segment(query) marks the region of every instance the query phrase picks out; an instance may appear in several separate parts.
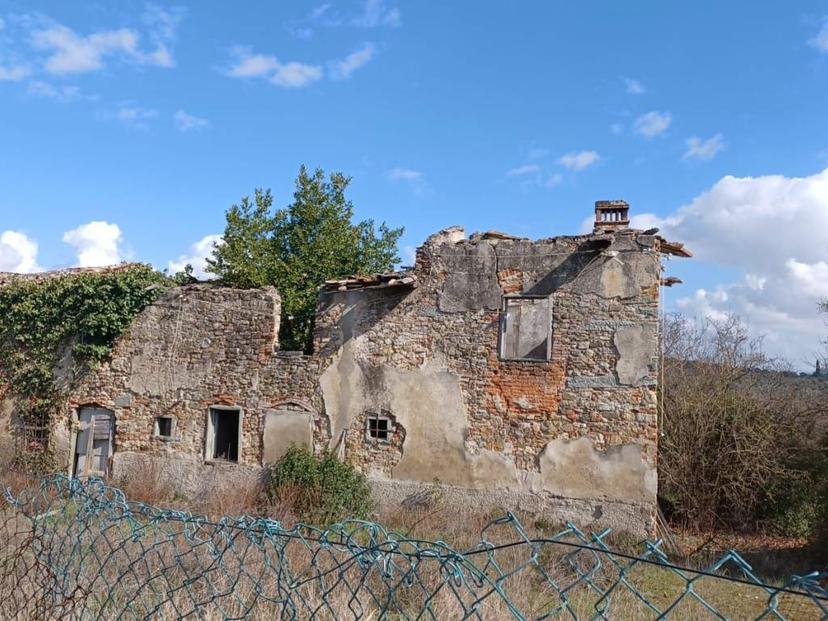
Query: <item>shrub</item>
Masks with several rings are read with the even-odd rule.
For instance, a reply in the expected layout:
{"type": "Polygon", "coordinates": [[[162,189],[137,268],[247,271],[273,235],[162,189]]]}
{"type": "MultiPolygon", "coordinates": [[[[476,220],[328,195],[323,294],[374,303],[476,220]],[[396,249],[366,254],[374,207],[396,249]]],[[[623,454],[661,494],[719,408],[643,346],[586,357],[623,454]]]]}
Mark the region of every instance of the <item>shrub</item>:
{"type": "Polygon", "coordinates": [[[827,526],[828,514],[828,435],[822,442],[821,449],[803,451],[790,460],[790,466],[801,475],[781,480],[769,491],[767,501],[760,515],[772,530],[786,536],[805,538],[817,535],[827,526]]]}
{"type": "Polygon", "coordinates": [[[698,528],[718,527],[748,529],[764,526],[786,535],[804,537],[818,532],[824,487],[828,484],[828,467],[822,466],[827,450],[819,445],[819,421],[828,411],[822,391],[812,391],[787,372],[783,364],[766,356],[760,340],[750,337],[746,328],[736,317],[697,324],[677,315],[666,320],[663,333],[665,354],[663,391],[661,395],[661,427],[663,434],[659,442],[659,495],[674,520],[698,528]]]}
{"type": "Polygon", "coordinates": [[[269,505],[291,504],[295,514],[301,521],[322,526],[347,518],[366,518],[371,508],[370,489],[365,476],[350,465],[339,461],[334,454],[328,451],[317,457],[308,448],[292,445],[279,461],[267,467],[265,481],[265,493],[269,505]]]}

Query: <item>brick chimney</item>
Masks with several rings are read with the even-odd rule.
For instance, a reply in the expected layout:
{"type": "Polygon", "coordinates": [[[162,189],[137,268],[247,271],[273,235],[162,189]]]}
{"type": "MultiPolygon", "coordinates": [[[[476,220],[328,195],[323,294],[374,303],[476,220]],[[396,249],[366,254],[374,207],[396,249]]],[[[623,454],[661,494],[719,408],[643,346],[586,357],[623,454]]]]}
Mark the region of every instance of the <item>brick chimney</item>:
{"type": "Polygon", "coordinates": [[[604,233],[628,228],[630,223],[629,216],[629,206],[627,202],[623,200],[603,200],[595,202],[595,214],[594,233],[604,233]]]}

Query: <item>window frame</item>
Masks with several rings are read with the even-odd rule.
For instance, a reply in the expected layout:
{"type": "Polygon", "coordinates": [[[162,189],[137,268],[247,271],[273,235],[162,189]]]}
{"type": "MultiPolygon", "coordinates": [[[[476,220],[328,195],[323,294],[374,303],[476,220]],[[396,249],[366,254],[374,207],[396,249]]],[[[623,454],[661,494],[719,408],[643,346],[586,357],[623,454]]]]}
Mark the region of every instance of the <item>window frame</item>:
{"type": "Polygon", "coordinates": [[[176,436],[176,421],[175,417],[167,415],[159,415],[154,418],[153,429],[153,436],[165,441],[173,441],[176,436]],[[166,419],[170,421],[169,435],[165,435],[161,433],[160,423],[160,419],[166,419]]]}
{"type": "Polygon", "coordinates": [[[552,295],[534,294],[504,294],[502,298],[499,322],[498,345],[498,359],[502,361],[511,361],[542,363],[551,361],[552,347],[553,302],[552,295]],[[507,312],[509,302],[513,300],[522,300],[520,299],[547,300],[548,306],[548,321],[546,337],[546,352],[544,358],[519,357],[508,357],[504,355],[504,349],[507,324],[507,312]]]}
{"type": "Polygon", "coordinates": [[[217,463],[238,464],[242,464],[243,430],[244,410],[239,406],[231,406],[220,404],[208,406],[206,414],[205,435],[204,462],[213,464],[217,463]],[[236,460],[225,459],[215,457],[215,444],[217,428],[213,418],[213,412],[238,412],[238,427],[236,453],[236,460]]]}
{"type": "MultiPolygon", "coordinates": [[[[389,444],[392,442],[392,437],[395,430],[395,422],[393,417],[389,413],[381,412],[367,411],[365,417],[365,436],[368,441],[372,443],[389,444]],[[372,419],[378,421],[383,420],[387,422],[386,438],[375,437],[371,435],[371,423],[372,419]]],[[[379,431],[379,426],[376,430],[379,431]]]]}

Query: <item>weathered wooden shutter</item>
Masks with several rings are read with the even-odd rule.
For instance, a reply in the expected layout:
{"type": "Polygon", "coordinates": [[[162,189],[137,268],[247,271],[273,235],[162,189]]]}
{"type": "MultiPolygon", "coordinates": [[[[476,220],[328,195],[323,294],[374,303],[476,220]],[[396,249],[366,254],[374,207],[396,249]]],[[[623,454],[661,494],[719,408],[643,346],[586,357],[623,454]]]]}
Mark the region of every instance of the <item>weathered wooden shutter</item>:
{"type": "Polygon", "coordinates": [[[94,426],[94,440],[109,440],[111,432],[111,418],[107,415],[97,415],[93,416],[94,426]]]}
{"type": "Polygon", "coordinates": [[[90,423],[87,421],[80,421],[80,428],[77,435],[76,444],[76,453],[79,455],[86,455],[89,442],[89,435],[90,431],[89,429],[90,423]]]}

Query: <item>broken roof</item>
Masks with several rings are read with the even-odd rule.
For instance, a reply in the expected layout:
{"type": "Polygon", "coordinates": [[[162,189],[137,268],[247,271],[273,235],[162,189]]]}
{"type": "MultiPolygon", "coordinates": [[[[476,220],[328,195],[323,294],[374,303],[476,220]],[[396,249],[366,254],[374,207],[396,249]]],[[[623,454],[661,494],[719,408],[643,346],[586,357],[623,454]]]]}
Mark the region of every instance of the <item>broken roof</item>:
{"type": "Polygon", "coordinates": [[[669,241],[659,236],[656,236],[659,242],[659,248],[662,253],[688,258],[693,256],[691,252],[687,249],[686,249],[682,243],[669,241]]]}
{"type": "Polygon", "coordinates": [[[330,292],[395,287],[402,287],[415,288],[417,284],[416,276],[411,272],[404,271],[400,272],[394,272],[382,273],[360,276],[353,276],[345,278],[327,280],[320,288],[321,293],[330,292]]]}

